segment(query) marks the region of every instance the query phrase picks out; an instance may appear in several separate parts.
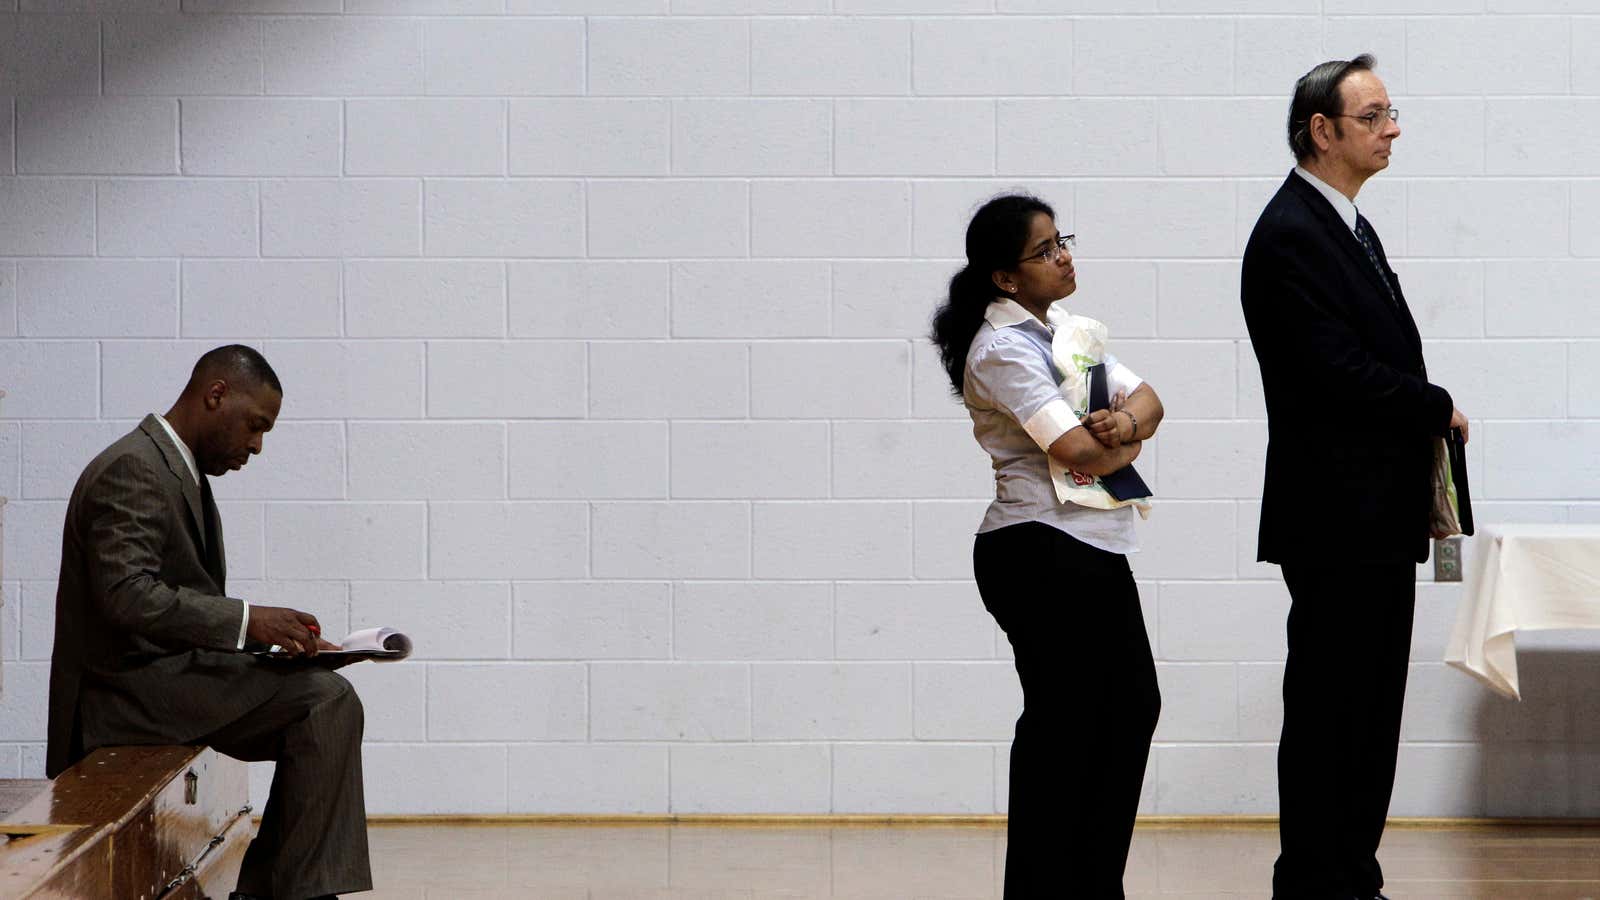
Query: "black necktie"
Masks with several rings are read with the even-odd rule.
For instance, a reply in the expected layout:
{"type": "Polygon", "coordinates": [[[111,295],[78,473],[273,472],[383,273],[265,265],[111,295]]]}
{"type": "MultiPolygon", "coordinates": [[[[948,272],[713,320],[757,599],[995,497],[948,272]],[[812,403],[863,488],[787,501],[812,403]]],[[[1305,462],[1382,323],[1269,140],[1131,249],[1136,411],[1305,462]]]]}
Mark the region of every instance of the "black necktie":
{"type": "Polygon", "coordinates": [[[1365,251],[1366,255],[1378,274],[1390,297],[1392,304],[1398,305],[1398,300],[1376,251],[1371,235],[1370,225],[1366,219],[1358,213],[1355,230],[1355,235],[1365,251]]]}
{"type": "Polygon", "coordinates": [[[201,476],[200,482],[202,505],[202,515],[204,522],[204,562],[206,570],[216,583],[219,590],[225,590],[222,562],[220,548],[220,524],[219,515],[208,480],[205,476],[201,476]]]}

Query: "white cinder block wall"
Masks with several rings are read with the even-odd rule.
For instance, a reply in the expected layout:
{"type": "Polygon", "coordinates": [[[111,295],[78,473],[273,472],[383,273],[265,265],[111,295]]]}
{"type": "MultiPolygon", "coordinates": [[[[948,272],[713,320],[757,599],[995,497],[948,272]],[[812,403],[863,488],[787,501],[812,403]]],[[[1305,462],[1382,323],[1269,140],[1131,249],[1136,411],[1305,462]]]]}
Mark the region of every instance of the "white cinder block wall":
{"type": "MultiPolygon", "coordinates": [[[[1600,4],[1578,0],[1141,0],[0,0],[0,388],[0,487],[6,506],[0,777],[41,773],[54,588],[64,501],[83,462],[148,411],[165,409],[200,351],[232,339],[261,346],[287,385],[284,414],[261,459],[219,482],[235,594],[314,610],[333,632],[385,622],[417,633],[417,659],[348,670],[366,698],[368,797],[372,812],[988,813],[1006,809],[1007,745],[1019,698],[1007,648],[970,584],[970,537],[990,488],[987,469],[920,333],[960,255],[967,214],[986,195],[1021,185],[1047,197],[1080,238],[1078,310],[1109,321],[1117,350],[1166,397],[1168,421],[1142,465],[1162,496],[1135,561],[1166,702],[1146,785],[1146,813],[1272,813],[1286,595],[1274,569],[1253,562],[1265,428],[1257,372],[1237,305],[1238,256],[1259,210],[1290,166],[1281,131],[1293,79],[1320,59],[1373,51],[1403,118],[1395,162],[1360,197],[1404,277],[1436,377],[1476,421],[1471,456],[1482,521],[1600,521],[1600,53],[1600,4]]],[[[1600,651],[1580,641],[1524,644],[1525,704],[1504,703],[1440,662],[1460,587],[1422,584],[1396,814],[1600,816],[1600,651]]],[[[1362,427],[1358,410],[1330,411],[1331,427],[1362,427]]],[[[1080,603],[1066,575],[1057,603],[1080,603]]]]}

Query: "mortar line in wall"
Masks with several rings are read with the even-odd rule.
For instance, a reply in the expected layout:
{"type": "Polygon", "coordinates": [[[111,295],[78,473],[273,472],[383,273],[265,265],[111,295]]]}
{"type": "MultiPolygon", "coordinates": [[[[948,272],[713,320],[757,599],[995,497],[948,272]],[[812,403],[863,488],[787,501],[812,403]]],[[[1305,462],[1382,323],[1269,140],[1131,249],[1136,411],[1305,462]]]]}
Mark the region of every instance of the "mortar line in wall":
{"type": "Polygon", "coordinates": [[[1582,258],[1577,255],[1576,206],[1576,200],[1573,183],[1569,181],[1567,185],[1568,238],[1567,258],[1572,259],[1582,258]]]}
{"type": "Polygon", "coordinates": [[[91,255],[95,258],[100,258],[99,233],[98,227],[99,199],[99,192],[100,182],[96,180],[91,182],[91,249],[91,255]]]}
{"type": "Polygon", "coordinates": [[[676,660],[676,637],[677,621],[676,610],[677,592],[680,582],[669,581],[667,584],[668,592],[667,654],[668,661],[676,660]]]}
{"type": "MultiPolygon", "coordinates": [[[[672,427],[676,420],[669,420],[660,422],[664,430],[665,466],[666,500],[675,501],[679,499],[676,495],[673,480],[673,461],[675,450],[673,440],[672,427]]],[[[649,420],[644,420],[646,424],[654,424],[649,420]]]]}
{"type": "Polygon", "coordinates": [[[838,138],[837,113],[838,97],[827,98],[829,116],[828,120],[829,130],[827,177],[833,178],[838,176],[838,152],[837,148],[838,138]]]}
{"type": "Polygon", "coordinates": [[[1563,416],[1560,421],[1566,422],[1572,420],[1571,409],[1573,392],[1570,377],[1572,361],[1571,356],[1572,343],[1564,341],[1562,345],[1562,363],[1560,371],[1563,377],[1565,392],[1565,399],[1563,407],[1563,416]]]}
{"type": "Polygon", "coordinates": [[[995,177],[999,177],[1000,129],[999,119],[1000,111],[1000,101],[992,98],[991,103],[992,122],[994,138],[990,148],[991,152],[991,158],[990,162],[991,170],[995,177]]]}
{"type": "Polygon", "coordinates": [[[18,110],[18,101],[13,97],[8,100],[7,116],[10,124],[11,146],[8,151],[9,170],[13,177],[17,172],[17,142],[16,137],[19,117],[18,110]]]}
{"type": "MultiPolygon", "coordinates": [[[[828,784],[827,808],[832,814],[837,812],[834,798],[836,786],[835,775],[837,741],[830,740],[825,743],[825,753],[827,760],[828,784]]],[[[830,868],[830,888],[837,888],[837,868],[833,865],[834,859],[834,844],[831,839],[828,843],[830,868]]]]}
{"type": "MultiPolygon", "coordinates": [[[[1163,152],[1163,120],[1162,111],[1163,97],[1151,98],[1151,105],[1154,109],[1155,117],[1153,141],[1154,147],[1154,168],[1160,170],[1157,177],[1166,176],[1163,152]]],[[[1237,200],[1237,181],[1232,192],[1237,200]]],[[[1074,198],[1076,207],[1076,194],[1074,198]]]]}
{"type": "Polygon", "coordinates": [[[904,377],[907,390],[907,404],[904,417],[909,418],[914,417],[916,412],[916,384],[915,373],[916,339],[906,338],[903,345],[907,354],[907,365],[904,377]]]}
{"type": "MultiPolygon", "coordinates": [[[[341,483],[343,493],[342,500],[351,500],[349,487],[351,466],[350,461],[350,431],[348,419],[339,422],[339,429],[343,445],[341,483]]],[[[426,543],[426,534],[424,534],[424,543],[426,543]]]]}
{"type": "Polygon", "coordinates": [[[923,96],[919,92],[916,77],[917,42],[915,36],[915,19],[907,22],[905,38],[908,52],[907,56],[908,64],[908,96],[912,98],[923,96]]]}
{"type": "Polygon", "coordinates": [[[183,128],[184,104],[182,98],[174,98],[175,110],[174,133],[175,142],[174,153],[176,172],[181,177],[184,173],[184,163],[182,138],[183,128]]]}
{"type": "MultiPolygon", "coordinates": [[[[182,340],[182,330],[183,314],[186,300],[183,277],[184,271],[184,262],[180,259],[172,259],[170,262],[174,276],[174,290],[176,302],[176,307],[174,325],[174,334],[177,340],[182,340]]],[[[101,340],[102,353],[106,342],[101,340]]]]}
{"type": "Polygon", "coordinates": [[[755,541],[754,512],[755,500],[746,500],[742,504],[745,520],[746,533],[748,537],[746,549],[746,558],[747,564],[746,571],[750,574],[743,580],[752,581],[756,580],[754,545],[755,541]]]}
{"type": "Polygon", "coordinates": [[[339,320],[339,337],[341,341],[349,337],[348,308],[346,297],[347,288],[346,267],[342,262],[336,262],[337,268],[338,314],[339,320]]]}
{"type": "Polygon", "coordinates": [[[827,439],[825,465],[827,491],[825,499],[835,499],[835,481],[834,460],[836,444],[835,422],[832,418],[824,420],[827,439]]]}
{"type": "MultiPolygon", "coordinates": [[[[347,173],[349,177],[374,180],[438,179],[477,183],[514,183],[651,182],[768,183],[863,184],[958,184],[974,183],[1003,188],[1016,186],[1019,182],[1040,181],[1063,185],[1143,183],[1217,187],[1220,179],[1232,184],[1254,184],[1266,188],[1282,181],[1281,173],[1245,173],[1216,170],[1169,174],[1158,172],[1069,177],[1040,172],[894,175],[719,175],[643,176],[627,174],[503,175],[441,174],[369,174],[347,173]]],[[[1521,182],[1595,182],[1600,175],[1581,173],[1537,173],[1420,172],[1385,177],[1384,183],[1521,182]]],[[[129,182],[170,182],[172,174],[120,173],[116,175],[24,172],[6,176],[20,181],[31,180],[62,182],[102,180],[108,178],[129,182]]],[[[263,176],[194,173],[186,178],[201,183],[254,182],[263,176]]],[[[269,176],[287,182],[307,182],[328,179],[326,175],[269,176]]],[[[1567,94],[1553,97],[1495,97],[1501,100],[1575,99],[1567,94]]],[[[1166,101],[1183,99],[1163,96],[1166,101]]],[[[616,257],[630,259],[650,257],[616,257]]]]}
{"type": "Polygon", "coordinates": [[[838,603],[838,582],[832,580],[828,585],[830,605],[830,661],[838,663],[838,630],[837,625],[839,612],[838,603]]]}
{"type": "Polygon", "coordinates": [[[348,175],[348,131],[347,100],[341,99],[338,101],[339,117],[339,171],[341,178],[348,175]]]}
{"type": "Polygon", "coordinates": [[[905,661],[910,671],[908,682],[909,707],[911,714],[911,735],[910,740],[914,742],[920,742],[918,735],[917,692],[917,681],[918,661],[913,659],[905,661]]]}

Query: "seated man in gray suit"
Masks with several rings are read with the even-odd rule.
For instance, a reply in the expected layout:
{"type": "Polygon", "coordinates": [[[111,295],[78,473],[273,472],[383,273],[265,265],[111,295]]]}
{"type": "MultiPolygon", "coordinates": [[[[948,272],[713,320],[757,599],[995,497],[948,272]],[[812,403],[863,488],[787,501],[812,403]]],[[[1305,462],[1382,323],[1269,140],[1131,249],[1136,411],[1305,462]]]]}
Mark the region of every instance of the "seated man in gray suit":
{"type": "Polygon", "coordinates": [[[253,604],[226,595],[222,527],[207,478],[238,469],[262,449],[263,435],[273,427],[283,398],[280,381],[262,356],[250,347],[230,344],[202,355],[181,395],[164,417],[152,414],[90,462],[76,484],[66,512],[50,683],[47,773],[52,778],[99,746],[139,744],[203,744],[243,760],[276,760],[276,771],[258,834],[245,853],[235,898],[294,900],[371,889],[361,763],[363,709],[351,684],[327,667],[301,661],[269,662],[243,651],[278,645],[295,655],[311,656],[334,646],[322,640],[315,616],[291,609],[253,604]]]}

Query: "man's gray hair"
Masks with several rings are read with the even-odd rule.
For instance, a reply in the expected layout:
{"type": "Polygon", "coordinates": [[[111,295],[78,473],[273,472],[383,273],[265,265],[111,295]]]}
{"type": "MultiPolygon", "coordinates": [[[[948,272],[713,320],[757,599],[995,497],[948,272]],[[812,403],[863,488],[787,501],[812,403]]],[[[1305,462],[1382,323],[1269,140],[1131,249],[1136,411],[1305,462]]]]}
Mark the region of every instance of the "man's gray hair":
{"type": "Polygon", "coordinates": [[[1343,113],[1339,88],[1345,78],[1353,71],[1371,71],[1375,65],[1375,58],[1370,54],[1361,54],[1353,59],[1328,61],[1318,65],[1297,80],[1289,112],[1287,127],[1289,145],[1297,161],[1302,163],[1315,156],[1316,148],[1310,137],[1310,119],[1318,114],[1333,118],[1343,113]]]}

